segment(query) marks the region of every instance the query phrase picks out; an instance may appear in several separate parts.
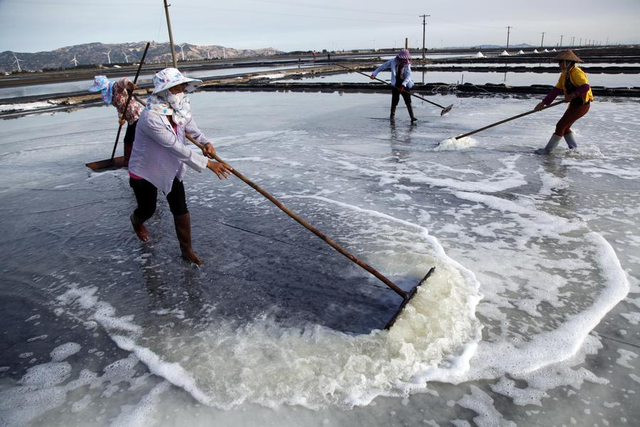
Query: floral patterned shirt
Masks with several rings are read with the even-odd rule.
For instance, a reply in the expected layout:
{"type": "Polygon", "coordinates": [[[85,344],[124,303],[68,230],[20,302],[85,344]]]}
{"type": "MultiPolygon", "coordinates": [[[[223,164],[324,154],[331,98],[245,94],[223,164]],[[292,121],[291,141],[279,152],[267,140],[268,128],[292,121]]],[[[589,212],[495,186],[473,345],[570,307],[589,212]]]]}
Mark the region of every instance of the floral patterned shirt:
{"type": "MultiPolygon", "coordinates": [[[[116,82],[113,87],[112,105],[117,108],[119,116],[123,115],[125,106],[128,96],[126,87],[132,81],[125,77],[116,82]]],[[[125,116],[125,120],[130,124],[132,124],[138,120],[141,112],[144,108],[142,104],[134,98],[129,103],[125,116]]]]}

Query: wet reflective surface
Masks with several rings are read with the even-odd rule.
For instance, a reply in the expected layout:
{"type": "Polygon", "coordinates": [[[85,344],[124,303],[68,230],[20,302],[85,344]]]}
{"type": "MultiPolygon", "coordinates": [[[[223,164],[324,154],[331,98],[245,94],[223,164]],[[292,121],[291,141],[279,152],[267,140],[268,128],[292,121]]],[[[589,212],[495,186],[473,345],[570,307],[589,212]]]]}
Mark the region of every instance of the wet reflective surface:
{"type": "Polygon", "coordinates": [[[439,272],[405,321],[389,333],[378,331],[400,304],[397,295],[280,212],[260,195],[234,177],[221,183],[212,175],[188,172],[185,182],[192,219],[194,248],[207,262],[199,269],[181,261],[170,212],[163,199],[148,225],[152,240],[147,245],[138,242],[127,219],[135,204],[125,171],[90,173],[83,163],[109,157],[116,131],[115,110],[106,107],[2,122],[0,160],[4,176],[1,190],[2,319],[0,369],[0,412],[9,425],[209,425],[214,421],[226,425],[446,425],[453,421],[492,425],[621,424],[636,418],[638,315],[640,239],[637,233],[640,108],[636,102],[599,99],[574,127],[580,148],[573,153],[561,147],[549,158],[531,154],[547,142],[563,107],[533,115],[453,143],[443,143],[449,138],[531,109],[538,100],[434,97],[437,102],[455,107],[444,117],[429,104],[414,103],[419,122],[412,127],[401,104],[394,124],[387,119],[390,97],[384,94],[206,93],[192,95],[193,112],[200,127],[213,141],[220,156],[320,229],[408,290],[435,264],[439,272]]]}

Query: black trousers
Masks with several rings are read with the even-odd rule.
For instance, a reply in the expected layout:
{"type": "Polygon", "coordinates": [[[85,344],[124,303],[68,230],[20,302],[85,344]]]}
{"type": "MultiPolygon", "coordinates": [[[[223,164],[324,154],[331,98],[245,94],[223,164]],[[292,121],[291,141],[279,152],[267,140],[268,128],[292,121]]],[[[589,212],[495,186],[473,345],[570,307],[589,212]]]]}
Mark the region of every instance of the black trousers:
{"type": "Polygon", "coordinates": [[[131,124],[128,124],[124,138],[124,152],[125,162],[127,165],[130,158],[135,137],[137,121],[136,121],[131,124]]]}
{"type": "Polygon", "coordinates": [[[135,137],[135,136],[137,121],[136,121],[131,124],[128,124],[127,127],[124,138],[124,143],[127,144],[133,144],[135,137]]]}
{"type": "MultiPolygon", "coordinates": [[[[138,206],[134,213],[137,218],[143,221],[147,220],[155,213],[157,202],[157,188],[147,180],[130,178],[130,184],[135,194],[138,206]]],[[[167,199],[171,211],[174,216],[179,216],[190,212],[187,209],[185,192],[183,183],[174,177],[171,190],[167,195],[167,199]]]]}
{"type": "Polygon", "coordinates": [[[392,90],[392,105],[391,103],[392,108],[394,108],[398,105],[400,96],[401,95],[406,105],[410,105],[411,103],[411,95],[405,91],[404,92],[400,92],[399,88],[393,87],[392,90]]]}

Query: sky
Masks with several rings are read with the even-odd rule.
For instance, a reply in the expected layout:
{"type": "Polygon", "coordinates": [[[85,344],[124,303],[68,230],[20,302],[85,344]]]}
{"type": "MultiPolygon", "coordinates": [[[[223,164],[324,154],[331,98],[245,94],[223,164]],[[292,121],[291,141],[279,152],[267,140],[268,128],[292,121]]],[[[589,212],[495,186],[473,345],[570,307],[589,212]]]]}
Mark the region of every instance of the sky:
{"type": "MultiPolygon", "coordinates": [[[[284,51],[401,48],[407,38],[410,47],[422,47],[422,15],[431,15],[426,18],[426,48],[434,48],[488,44],[506,45],[508,31],[510,45],[525,43],[539,47],[543,40],[547,46],[566,45],[573,41],[576,46],[587,43],[612,44],[640,43],[640,0],[585,0],[573,2],[553,0],[432,0],[404,0],[400,2],[385,0],[238,0],[224,2],[216,0],[169,0],[171,21],[175,44],[185,43],[250,49],[272,47],[284,51]]],[[[114,43],[146,41],[168,42],[168,36],[163,0],[0,0],[0,51],[37,52],[91,42],[114,43]]]]}

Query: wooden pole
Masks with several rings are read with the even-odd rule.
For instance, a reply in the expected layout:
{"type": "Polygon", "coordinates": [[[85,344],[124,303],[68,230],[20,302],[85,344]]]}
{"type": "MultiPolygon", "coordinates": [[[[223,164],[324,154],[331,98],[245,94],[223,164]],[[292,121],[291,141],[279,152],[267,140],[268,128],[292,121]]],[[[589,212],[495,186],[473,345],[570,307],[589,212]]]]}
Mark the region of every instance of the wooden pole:
{"type": "MultiPolygon", "coordinates": [[[[234,168],[230,169],[234,175],[250,186],[274,204],[289,216],[331,246],[337,251],[365,270],[373,275],[388,286],[404,299],[408,299],[408,293],[403,290],[375,269],[359,259],[355,256],[346,250],[322,232],[303,219],[298,216],[278,200],[259,186],[248,179],[234,168]]],[[[204,146],[188,134],[184,134],[189,140],[201,149],[204,149],[204,146]]],[[[211,157],[221,163],[226,163],[214,153],[211,157]]]]}
{"type": "MultiPolygon", "coordinates": [[[[429,103],[442,109],[441,114],[442,116],[448,112],[452,109],[453,105],[445,107],[441,105],[434,102],[428,100],[421,96],[411,92],[407,90],[405,90],[406,93],[428,103],[429,103]]],[[[358,70],[353,69],[349,67],[339,64],[337,65],[350,71],[356,72],[367,77],[371,77],[371,76],[358,70]]],[[[394,87],[393,85],[387,82],[376,77],[373,77],[373,79],[382,83],[389,86],[394,87]]]]}
{"type": "MultiPolygon", "coordinates": [[[[148,41],[139,64],[133,83],[136,84],[139,76],[149,48],[150,44],[148,41]]],[[[113,160],[115,155],[116,149],[121,131],[123,125],[119,125],[119,126],[114,146],[111,157],[111,160],[113,160]]],[[[125,104],[124,109],[123,118],[125,118],[127,109],[130,102],[133,97],[133,92],[127,89],[128,96],[125,104]]]]}
{"type": "MultiPolygon", "coordinates": [[[[482,131],[499,125],[525,116],[531,114],[539,112],[535,110],[532,110],[497,122],[476,130],[455,137],[456,140],[469,136],[482,131]]],[[[558,101],[547,106],[540,110],[539,111],[564,103],[563,99],[562,101],[558,101]]]]}
{"type": "Polygon", "coordinates": [[[171,52],[173,64],[174,68],[178,68],[175,49],[172,33],[169,12],[169,6],[170,6],[167,2],[167,0],[164,0],[164,4],[166,17],[169,36],[171,52]]]}

